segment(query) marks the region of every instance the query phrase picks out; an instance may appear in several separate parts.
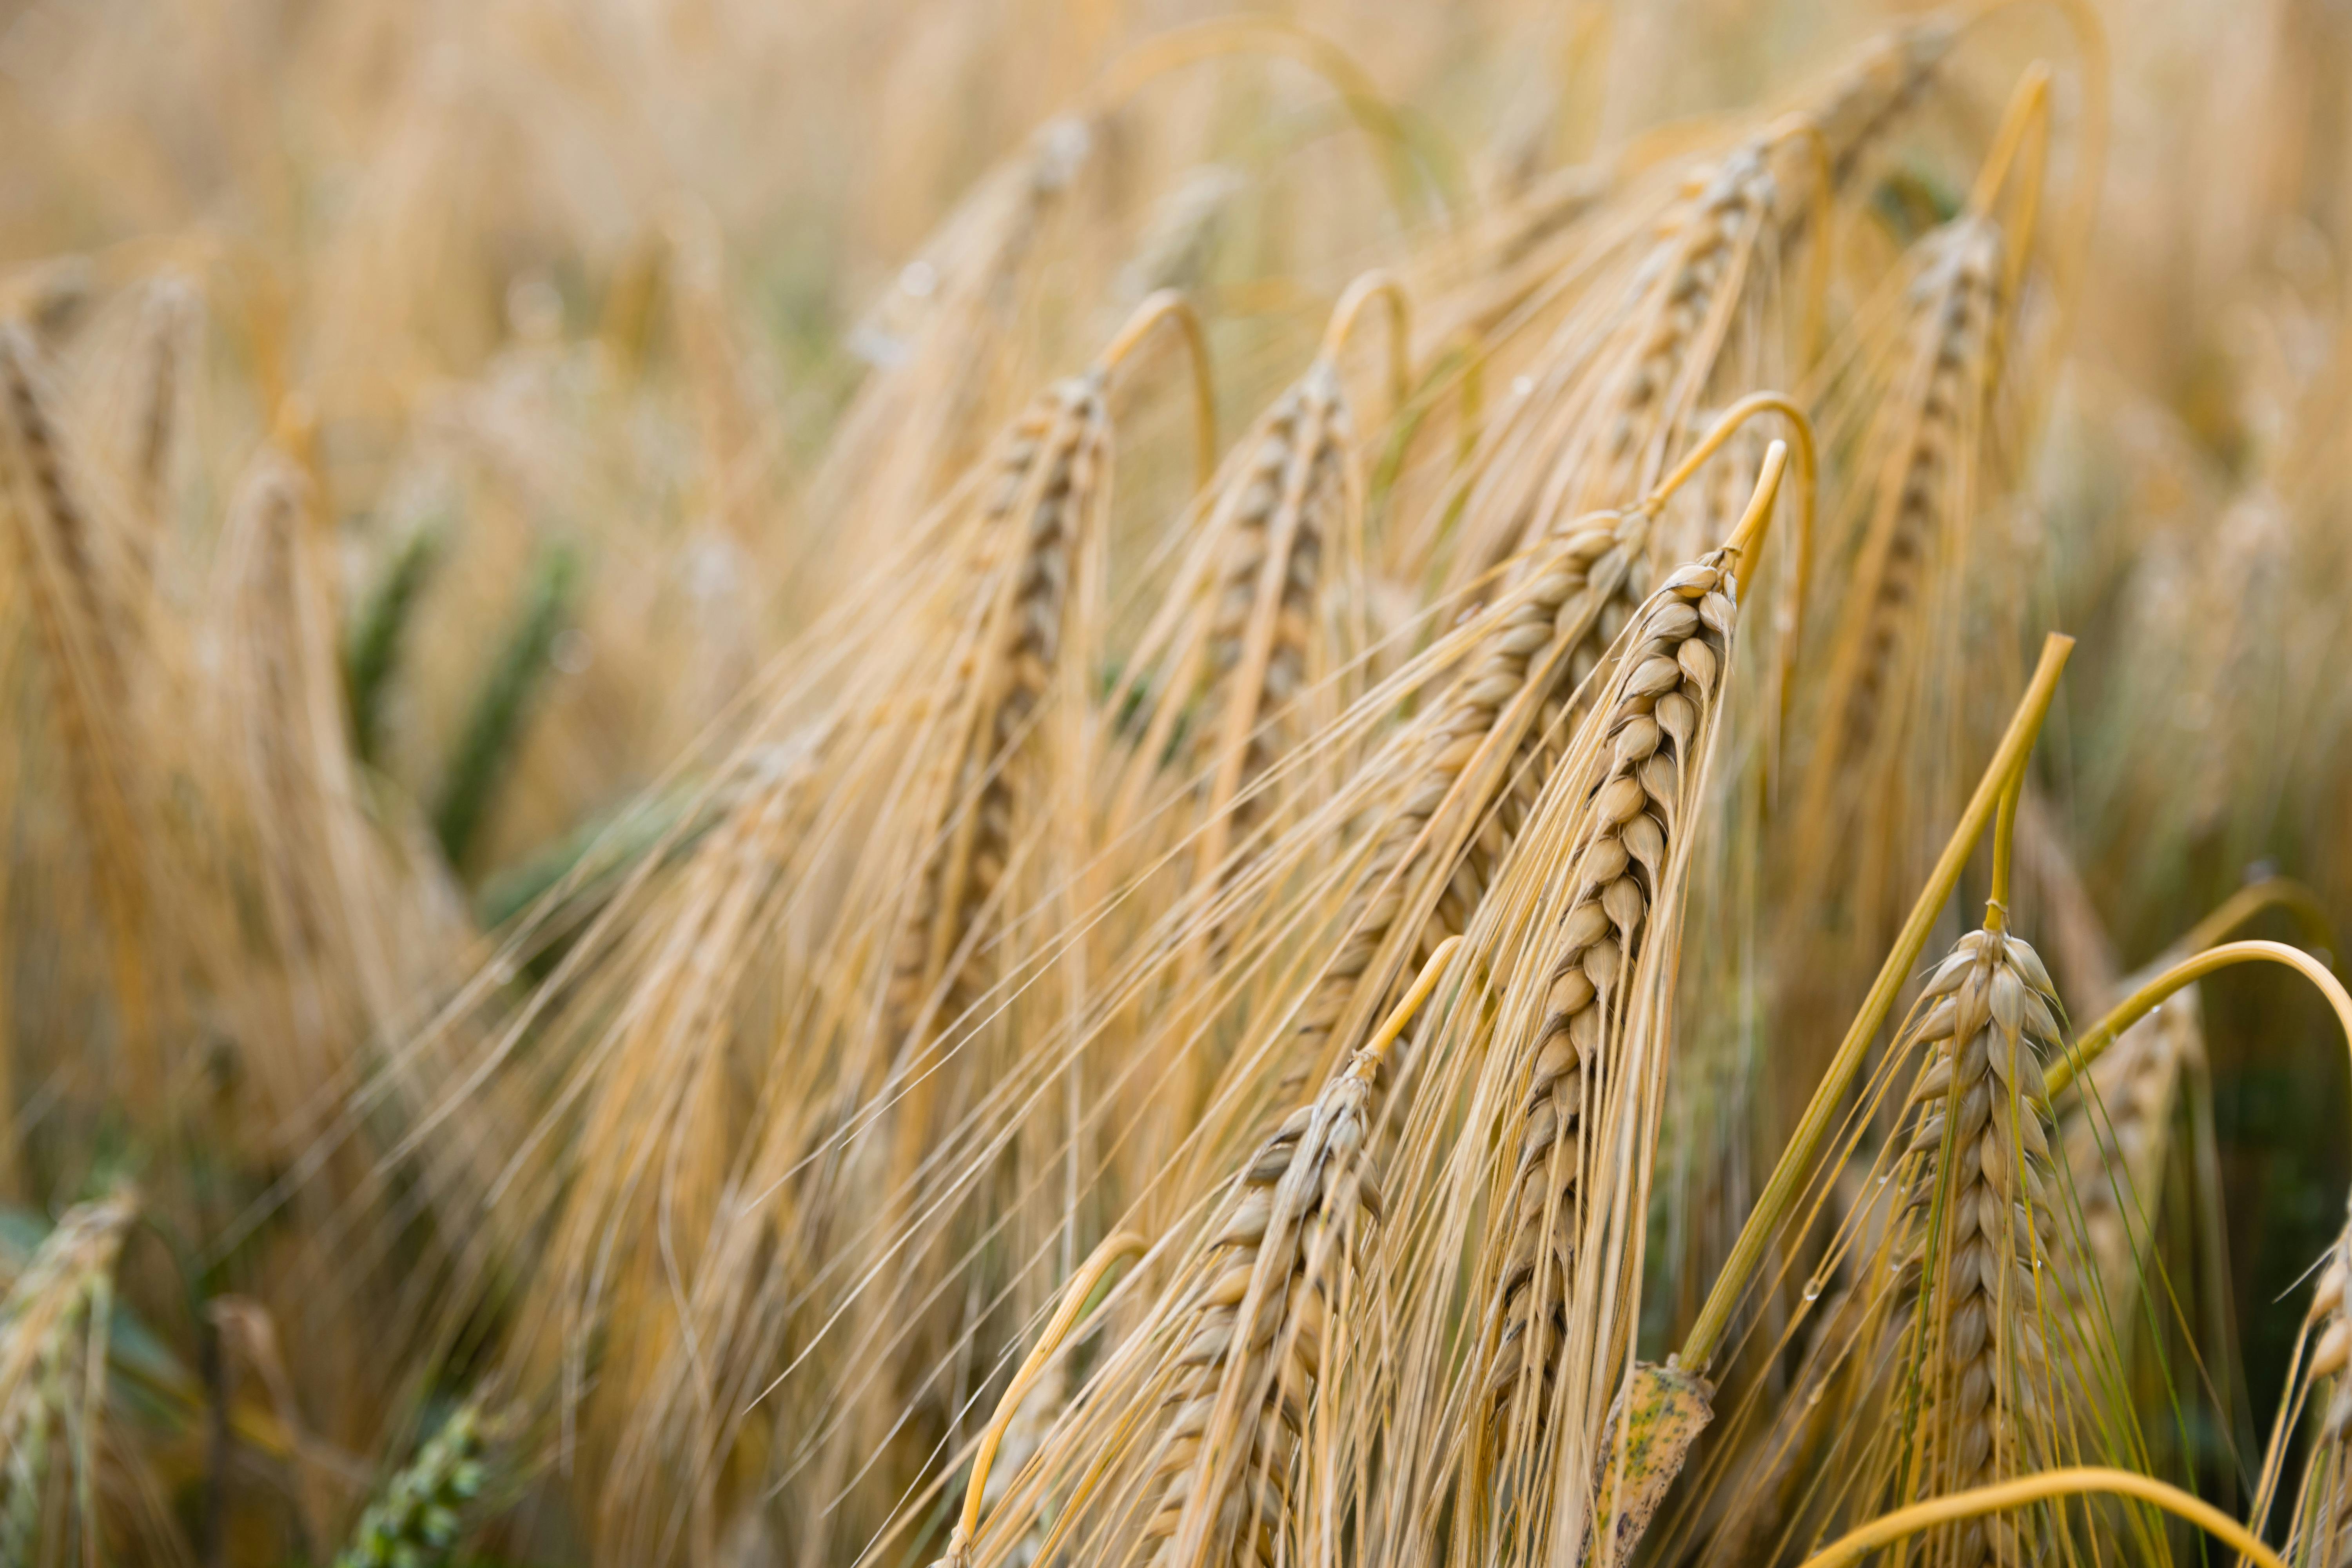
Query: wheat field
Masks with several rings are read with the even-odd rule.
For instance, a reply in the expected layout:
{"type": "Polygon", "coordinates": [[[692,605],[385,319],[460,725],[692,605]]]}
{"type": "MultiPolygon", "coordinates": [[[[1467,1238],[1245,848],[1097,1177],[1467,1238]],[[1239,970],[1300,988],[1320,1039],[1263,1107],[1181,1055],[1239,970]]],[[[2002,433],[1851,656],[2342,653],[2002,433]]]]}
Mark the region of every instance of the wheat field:
{"type": "Polygon", "coordinates": [[[2352,920],[2352,14],[2337,0],[0,0],[0,1564],[43,1568],[1560,1568],[2352,1563],[2352,1014],[2335,934],[2352,920]]]}

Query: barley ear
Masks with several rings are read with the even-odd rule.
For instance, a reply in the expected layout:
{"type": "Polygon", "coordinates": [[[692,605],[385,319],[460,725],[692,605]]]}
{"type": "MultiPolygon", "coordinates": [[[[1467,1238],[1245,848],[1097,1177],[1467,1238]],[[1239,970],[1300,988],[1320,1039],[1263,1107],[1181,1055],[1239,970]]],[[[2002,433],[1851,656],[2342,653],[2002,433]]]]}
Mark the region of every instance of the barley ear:
{"type": "Polygon", "coordinates": [[[337,1557],[335,1568],[436,1568],[450,1562],[461,1531],[463,1510],[480,1494],[486,1479],[484,1417],[478,1406],[469,1402],[454,1412],[405,1468],[395,1473],[366,1510],[352,1542],[337,1557]]]}

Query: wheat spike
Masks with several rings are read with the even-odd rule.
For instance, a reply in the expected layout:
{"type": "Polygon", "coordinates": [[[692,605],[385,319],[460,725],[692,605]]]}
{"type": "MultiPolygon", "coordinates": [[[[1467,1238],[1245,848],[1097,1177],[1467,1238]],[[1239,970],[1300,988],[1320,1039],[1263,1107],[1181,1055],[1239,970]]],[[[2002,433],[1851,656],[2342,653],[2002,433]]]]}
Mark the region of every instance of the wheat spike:
{"type": "MultiPolygon", "coordinates": [[[[1260,416],[1198,503],[1202,524],[1134,659],[1136,671],[1113,696],[1109,711],[1122,713],[1142,696],[1140,683],[1160,673],[1109,809],[1104,843],[1146,865],[1155,857],[1189,874],[1190,898],[1220,897],[1244,880],[1266,851],[1286,802],[1312,794],[1318,780],[1276,770],[1306,737],[1330,722],[1337,636],[1329,622],[1333,575],[1349,581],[1363,498],[1352,451],[1353,420],[1334,361],[1327,352],[1260,416]],[[1156,795],[1146,834],[1129,828],[1156,795]],[[1159,847],[1172,838],[1180,848],[1172,858],[1159,847]]],[[[1177,1126],[1189,1125],[1199,1111],[1212,1064],[1204,1052],[1178,1083],[1177,1126]]],[[[1218,962],[1233,934],[1213,917],[1189,942],[1188,973],[1218,962]]]]}
{"type": "Polygon", "coordinates": [[[1367,767],[1387,769],[1402,780],[1363,872],[1345,938],[1326,963],[1299,1010],[1283,1086],[1290,1090],[1328,1070],[1349,1031],[1369,1026],[1374,1006],[1402,967],[1463,930],[1507,856],[1566,739],[1570,700],[1594,670],[1639,595],[1629,590],[1651,518],[1641,510],[1593,518],[1523,563],[1524,578],[1479,616],[1475,642],[1436,715],[1367,767]]]}
{"type": "MultiPolygon", "coordinates": [[[[1931,976],[1919,1001],[1924,1010],[1906,1035],[1906,1047],[1933,1053],[1910,1097],[1919,1109],[1907,1128],[1907,1150],[1921,1162],[1912,1202],[1926,1212],[1914,1222],[1915,1249],[1903,1266],[1927,1265],[1920,1377],[1932,1391],[1923,1485],[1931,1494],[1961,1490],[2042,1463],[2032,1434],[2055,1414],[2058,1399],[2042,1325],[2053,1320],[2059,1270],[2045,1268],[2059,1237],[2042,1053],[2063,1048],[2052,985],[2038,955],[2023,942],[1991,926],[1963,937],[1931,976]]],[[[1953,1551],[1962,1565],[2013,1558],[2021,1544],[2009,1521],[1976,1520],[1956,1527],[1953,1551]]]]}
{"type": "Polygon", "coordinates": [[[484,1420],[477,1405],[468,1403],[455,1411],[368,1506],[350,1544],[335,1559],[335,1568],[434,1568],[451,1560],[461,1526],[463,1510],[481,1491],[486,1479],[484,1420]]]}
{"type": "Polygon", "coordinates": [[[59,743],[112,944],[116,999],[133,1100],[146,1099],[159,1082],[152,1020],[149,876],[134,772],[113,600],[98,578],[90,519],[71,480],[69,463],[49,411],[51,401],[30,336],[13,324],[0,326],[0,491],[14,523],[17,559],[32,600],[59,743]]]}
{"type": "Polygon", "coordinates": [[[1553,943],[1542,1022],[1517,1058],[1526,1063],[1508,1186],[1484,1249],[1492,1258],[1483,1324],[1483,1394],[1501,1468],[1523,1488],[1537,1473],[1519,1457],[1542,1453],[1561,1351],[1567,1338],[1588,1218],[1585,1207],[1588,1163],[1602,1153],[1583,1144],[1595,1113],[1591,1075],[1614,1079],[1600,1059],[1624,1028],[1637,972],[1656,932],[1651,925],[1696,805],[1695,784],[1728,664],[1738,592],[1732,554],[1717,551],[1675,573],[1637,618],[1619,673],[1611,680],[1601,740],[1607,750],[1581,787],[1586,816],[1571,847],[1573,895],[1553,943]]]}
{"type": "Polygon", "coordinates": [[[1840,819],[1857,802],[1869,803],[1897,761],[1925,626],[1937,607],[1930,600],[1947,590],[1937,552],[1949,549],[1948,532],[1970,521],[1989,402],[1994,388],[1994,350],[2002,305],[1999,291],[2004,254],[2000,229],[1988,220],[1967,217],[1927,237],[1909,300],[1909,361],[1891,401],[1877,405],[1864,472],[1871,475],[1873,507],[1836,632],[1822,702],[1826,723],[1800,818],[1823,851],[1850,836],[1850,823],[1840,819]]]}
{"type": "Polygon", "coordinates": [[[1223,1206],[1190,1296],[1189,1332],[1176,1351],[1154,1465],[1158,1500],[1142,1524],[1143,1540],[1157,1544],[1148,1561],[1163,1568],[1212,1563],[1276,1563],[1286,1549],[1297,1440],[1349,1304],[1350,1277],[1381,1213],[1379,1172],[1370,1153],[1383,1113],[1390,1047],[1445,968],[1455,943],[1449,941],[1433,954],[1419,981],[1384,1026],[1309,1104],[1297,1110],[1265,1142],[1235,1181],[1223,1206]]]}
{"type": "MultiPolygon", "coordinates": [[[[991,918],[1022,816],[1035,808],[1036,782],[1024,774],[1020,759],[1062,654],[1065,606],[1107,479],[1109,431],[1102,376],[1093,374],[1058,383],[1026,409],[998,449],[987,494],[977,572],[994,595],[962,683],[969,693],[940,754],[932,797],[940,801],[941,842],[919,875],[919,891],[895,941],[884,1027],[911,1053],[923,1045],[932,1019],[958,1019],[991,982],[982,922],[991,918]]],[[[921,1125],[932,1090],[919,1087],[908,1121],[921,1125]]]]}
{"type": "Polygon", "coordinates": [[[1764,309],[1770,290],[1758,286],[1781,194],[1769,143],[1759,140],[1689,174],[1639,258],[1567,317],[1549,337],[1538,373],[1519,378],[1512,401],[1482,440],[1462,492],[1463,536],[1454,548],[1448,585],[1465,585],[1564,526],[1566,521],[1621,496],[1643,494],[1663,477],[1727,352],[1743,353],[1753,335],[1732,328],[1738,311],[1764,309]]]}
{"type": "MultiPolygon", "coordinates": [[[[1213,588],[1214,618],[1207,629],[1206,655],[1213,676],[1199,711],[1214,721],[1198,726],[1194,758],[1213,768],[1205,809],[1213,822],[1230,813],[1234,827],[1245,829],[1264,809],[1250,789],[1295,739],[1300,718],[1294,706],[1322,663],[1315,622],[1328,552],[1339,546],[1351,500],[1347,455],[1353,425],[1333,365],[1322,360],[1271,409],[1261,440],[1253,447],[1232,530],[1213,588]]],[[[1223,857],[1204,844],[1202,861],[1213,867],[1223,857]]]]}

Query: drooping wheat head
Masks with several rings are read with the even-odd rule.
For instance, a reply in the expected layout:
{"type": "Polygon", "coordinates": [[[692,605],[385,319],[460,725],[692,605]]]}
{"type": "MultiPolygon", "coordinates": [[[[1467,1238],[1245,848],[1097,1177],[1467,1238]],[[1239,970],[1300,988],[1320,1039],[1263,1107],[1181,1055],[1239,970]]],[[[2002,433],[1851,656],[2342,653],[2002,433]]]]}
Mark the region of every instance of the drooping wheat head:
{"type": "Polygon", "coordinates": [[[1678,907],[1672,884],[1700,804],[1699,784],[1720,703],[1737,612],[1736,555],[1717,551],[1677,571],[1639,614],[1618,673],[1610,682],[1601,735],[1607,750],[1580,788],[1582,819],[1567,846],[1568,911],[1553,937],[1540,1027],[1512,1052],[1525,1086],[1507,1140],[1509,1172],[1480,1252],[1483,1300],[1478,1363],[1480,1492],[1494,1485],[1520,1500],[1520,1530],[1531,1535],[1554,1447],[1549,1435],[1562,1413],[1580,1420],[1593,1389],[1562,1387],[1564,1350],[1595,1309],[1596,1273],[1584,1256],[1599,1231],[1592,1207],[1595,1167],[1622,1157],[1604,1142],[1603,1098],[1633,1066],[1622,1059],[1629,1024],[1662,963],[1671,970],[1674,933],[1652,920],[1678,907]]]}
{"type": "MultiPolygon", "coordinates": [[[[1909,1205],[1895,1233],[1896,1290],[1918,1292],[1906,1352],[1919,1417],[1902,1483],[1922,1497],[1955,1491],[2044,1465],[2055,1458],[2053,1424],[2074,1399],[2063,1361],[2053,1362],[2051,1342],[2066,1334],[2058,1253],[2063,1232],[2042,1059],[2064,1046],[2051,982],[2034,950],[2002,929],[1997,911],[1985,929],[1967,934],[1930,976],[1905,1038],[1928,1058],[1911,1091],[1899,1187],[1909,1205]]],[[[2013,1559],[2051,1523],[1979,1519],[1954,1527],[1951,1549],[1960,1563],[2013,1559]]]]}

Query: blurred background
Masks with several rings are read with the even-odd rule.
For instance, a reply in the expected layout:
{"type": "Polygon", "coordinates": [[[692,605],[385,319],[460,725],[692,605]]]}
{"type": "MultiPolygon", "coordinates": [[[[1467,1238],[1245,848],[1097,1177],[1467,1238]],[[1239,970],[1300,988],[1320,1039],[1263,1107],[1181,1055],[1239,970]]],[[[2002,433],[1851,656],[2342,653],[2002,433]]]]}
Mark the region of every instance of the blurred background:
{"type": "MultiPolygon", "coordinates": [[[[384,1472],[494,1363],[544,1220],[478,1242],[427,1210],[497,1165],[524,1124],[464,1076],[493,1028],[430,1044],[444,1005],[515,1016],[562,949],[505,938],[553,889],[606,874],[673,826],[677,784],[745,739],[761,686],[1048,378],[1080,367],[1146,295],[1182,289],[1205,320],[1221,426],[1241,430],[1311,357],[1334,297],[1368,267],[1436,277],[1452,237],[1617,167],[1664,163],[1787,101],[1907,12],[1868,3],[1306,0],[1261,9],[1279,29],[1219,36],[1224,5],[1135,0],[0,0],[0,315],[8,322],[9,485],[25,526],[1,584],[0,1245],[19,1284],[68,1209],[137,1186],[147,1218],[91,1233],[121,1256],[121,1362],[152,1434],[107,1549],[120,1561],[326,1561],[384,1472]],[[386,1150],[434,1167],[383,1182],[386,1150]]],[[[2031,909],[2087,920],[2111,973],[2137,969],[2240,887],[2283,875],[2307,886],[2315,927],[2272,907],[2250,933],[2285,937],[2352,921],[2352,8],[2338,0],[2086,0],[2005,7],[1872,171],[1836,245],[1861,271],[1950,216],[2024,64],[2061,61],[2048,194],[2059,314],[2032,409],[2007,430],[2016,484],[1980,537],[2014,555],[2018,623],[2081,639],[2041,755],[2038,829],[2066,869],[2026,887],[2031,909]]],[[[2189,1468],[2246,1475],[2231,1442],[2268,1431],[2301,1318],[2284,1298],[2340,1227],[2351,1169],[2346,1053],[2322,1001],[2262,969],[2204,984],[2212,1184],[2182,1197],[2184,1284],[2235,1327],[2237,1363],[2209,1368],[2236,1433],[2190,1430],[2189,1468]]],[[[1123,407],[1111,573],[1118,579],[1189,493],[1188,407],[1166,395],[1123,407]]],[[[513,1561],[569,1561],[585,1529],[519,1481],[503,1500],[513,1561]]],[[[1418,584],[1374,539],[1367,595],[1409,602],[1418,584]]],[[[1977,650],[2005,704],[2022,655],[1977,650]]]]}

